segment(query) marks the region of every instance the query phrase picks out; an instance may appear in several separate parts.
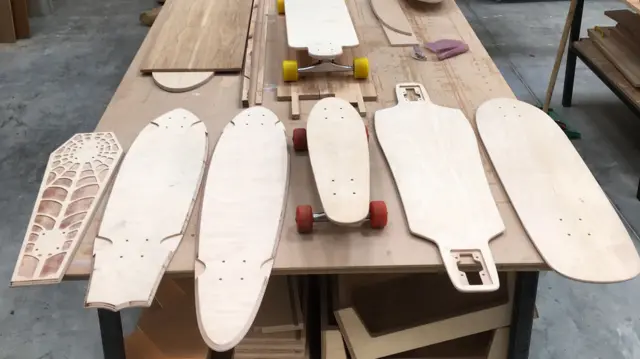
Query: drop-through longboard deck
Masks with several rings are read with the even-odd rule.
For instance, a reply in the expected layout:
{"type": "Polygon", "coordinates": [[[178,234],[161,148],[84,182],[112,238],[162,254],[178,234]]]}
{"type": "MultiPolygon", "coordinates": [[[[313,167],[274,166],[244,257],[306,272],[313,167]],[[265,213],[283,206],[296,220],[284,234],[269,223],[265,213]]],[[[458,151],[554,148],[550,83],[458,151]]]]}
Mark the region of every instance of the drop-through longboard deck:
{"type": "Polygon", "coordinates": [[[289,173],[289,158],[284,126],[272,111],[258,106],[242,111],[225,127],[213,153],[205,186],[197,252],[196,275],[196,298],[199,328],[207,345],[218,352],[231,349],[241,341],[251,327],[261,303],[272,268],[279,238],[282,218],[284,212],[289,173]]]}
{"type": "Polygon", "coordinates": [[[50,155],[40,189],[11,281],[12,286],[48,284],[60,283],[90,223],[110,181],[122,157],[123,151],[114,134],[110,132],[77,134],[59,147],[50,155]]]}
{"type": "Polygon", "coordinates": [[[300,50],[306,49],[311,57],[319,59],[332,59],[342,54],[344,48],[357,47],[359,43],[356,31],[347,6],[344,0],[325,0],[321,1],[309,0],[284,0],[286,15],[286,24],[288,44],[290,48],[300,50]]]}
{"type": "Polygon", "coordinates": [[[309,113],[306,130],[307,142],[311,166],[320,198],[326,215],[330,221],[343,225],[351,225],[360,223],[366,219],[369,211],[370,187],[370,172],[369,151],[366,128],[357,111],[346,101],[338,98],[330,97],[318,101],[309,113]]]}
{"type": "Polygon", "coordinates": [[[460,110],[438,106],[430,102],[428,95],[421,84],[408,83],[396,85],[398,104],[394,107],[377,111],[374,117],[376,135],[392,172],[405,212],[410,232],[415,235],[437,243],[447,272],[458,291],[469,292],[494,291],[499,288],[498,273],[488,243],[492,239],[501,234],[505,228],[492,195],[485,175],[475,134],[468,120],[460,110]],[[462,256],[470,257],[482,267],[480,273],[481,285],[470,284],[465,272],[457,268],[462,256]]]}
{"type": "Polygon", "coordinates": [[[207,152],[207,134],[205,125],[192,113],[183,109],[175,109],[155,119],[140,132],[126,155],[114,184],[94,245],[94,261],[85,306],[115,310],[136,306],[149,307],[160,280],[184,234],[184,230],[202,179],[207,152]]]}
{"type": "Polygon", "coordinates": [[[568,138],[559,127],[547,114],[533,106],[514,99],[498,98],[486,102],[477,109],[476,119],[481,138],[500,179],[526,231],[543,258],[552,269],[569,278],[585,282],[604,283],[628,280],[636,276],[640,270],[640,261],[636,250],[621,220],[596,180],[568,138]]]}

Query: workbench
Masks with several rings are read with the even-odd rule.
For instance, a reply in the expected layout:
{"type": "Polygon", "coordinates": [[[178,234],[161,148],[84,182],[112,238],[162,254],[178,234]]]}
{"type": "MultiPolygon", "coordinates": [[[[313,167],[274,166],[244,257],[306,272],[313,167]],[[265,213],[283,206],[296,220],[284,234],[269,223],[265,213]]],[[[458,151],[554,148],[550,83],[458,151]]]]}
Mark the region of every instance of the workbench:
{"type": "MultiPolygon", "coordinates": [[[[389,213],[387,228],[379,231],[365,228],[328,227],[307,235],[297,234],[294,217],[296,204],[310,204],[316,207],[320,204],[307,157],[291,154],[290,187],[273,274],[318,275],[352,273],[413,272],[443,272],[444,268],[436,245],[410,235],[392,176],[375,137],[371,135],[371,199],[386,201],[389,213]]],[[[420,61],[412,58],[412,47],[390,47],[378,21],[373,14],[367,0],[353,0],[358,10],[351,17],[358,17],[357,28],[361,44],[356,50],[369,58],[371,72],[378,94],[377,102],[367,102],[366,126],[372,131],[372,117],[375,110],[392,106],[396,103],[394,87],[398,82],[419,82],[424,85],[432,101],[439,105],[462,109],[475,128],[474,112],[484,101],[497,97],[514,97],[511,90],[454,1],[448,0],[436,5],[414,2],[407,15],[418,38],[423,41],[432,41],[444,38],[460,39],[469,45],[469,52],[444,61],[420,61]]],[[[184,93],[168,93],[157,87],[150,77],[140,73],[140,64],[162,25],[161,16],[149,32],[97,126],[95,131],[113,131],[126,150],[141,129],[153,119],[177,107],[185,108],[199,117],[207,127],[211,151],[223,128],[231,118],[240,112],[241,74],[216,74],[212,80],[196,90],[184,93]]],[[[509,359],[526,359],[528,354],[537,285],[538,271],[548,269],[525,232],[482,147],[483,162],[493,195],[506,228],[505,233],[489,243],[499,271],[517,272],[509,349],[509,359]]],[[[275,112],[284,124],[290,137],[294,128],[302,126],[314,101],[301,101],[301,120],[290,119],[290,102],[277,102],[275,90],[282,71],[267,40],[263,105],[275,112]]],[[[166,272],[166,276],[193,275],[195,248],[202,196],[200,192],[180,246],[166,272]]],[[[120,314],[98,309],[105,359],[124,358],[124,350],[120,314]]],[[[92,248],[104,207],[103,203],[73,259],[65,279],[87,279],[92,270],[92,248]]],[[[267,17],[271,28],[277,16],[274,5],[267,17]]],[[[458,218],[462,226],[466,218],[458,218]]]]}

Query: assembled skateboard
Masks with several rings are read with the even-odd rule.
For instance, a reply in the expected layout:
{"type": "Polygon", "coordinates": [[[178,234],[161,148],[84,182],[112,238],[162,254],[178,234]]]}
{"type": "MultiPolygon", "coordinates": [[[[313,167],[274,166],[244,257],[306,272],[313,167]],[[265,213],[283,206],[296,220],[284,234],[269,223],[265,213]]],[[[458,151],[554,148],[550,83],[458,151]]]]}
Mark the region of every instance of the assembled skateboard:
{"type": "Polygon", "coordinates": [[[218,352],[230,350],[241,341],[251,327],[263,298],[273,265],[279,238],[288,184],[289,170],[289,158],[284,126],[273,112],[263,107],[257,106],[242,111],[225,127],[213,153],[205,186],[197,252],[195,285],[198,322],[201,334],[209,347],[218,352]]]}
{"type": "Polygon", "coordinates": [[[566,277],[584,282],[603,283],[623,281],[635,277],[640,270],[640,259],[626,229],[609,200],[572,144],[554,120],[536,107],[514,99],[498,98],[486,102],[477,109],[476,120],[480,135],[498,175],[524,227],[540,254],[550,267],[566,277]]]}
{"type": "Polygon", "coordinates": [[[109,132],[77,134],[59,147],[50,155],[40,189],[11,281],[11,286],[60,283],[91,221],[109,183],[122,157],[123,151],[114,134],[109,132]]]}
{"type": "Polygon", "coordinates": [[[486,179],[475,134],[465,115],[458,109],[442,107],[431,103],[423,85],[415,83],[406,83],[395,86],[398,104],[394,107],[377,111],[374,116],[376,135],[392,172],[405,212],[410,232],[417,236],[434,242],[438,247],[447,272],[455,288],[463,292],[485,292],[498,290],[500,284],[495,263],[488,242],[504,232],[504,226],[486,179]],[[478,283],[474,283],[460,267],[465,258],[477,264],[480,268],[478,283]]]}
{"type": "Polygon", "coordinates": [[[205,126],[195,115],[185,109],[175,109],[155,119],[141,131],[131,146],[123,161],[106,207],[94,246],[93,255],[94,261],[85,306],[108,309],[115,311],[134,306],[150,306],[158,285],[182,238],[203,175],[207,152],[207,134],[205,126]]]}
{"type": "Polygon", "coordinates": [[[357,111],[345,100],[331,97],[318,101],[309,114],[306,130],[301,128],[295,129],[293,133],[293,144],[296,151],[308,150],[312,169],[319,195],[324,209],[324,213],[314,213],[310,205],[299,205],[296,210],[296,222],[298,233],[308,233],[312,231],[314,222],[323,222],[330,221],[339,225],[355,226],[368,219],[372,228],[380,229],[385,227],[387,222],[387,209],[384,201],[370,201],[370,172],[368,138],[368,132],[357,111]]]}
{"type": "Polygon", "coordinates": [[[369,71],[368,59],[363,57],[354,59],[352,64],[346,65],[337,63],[335,59],[343,53],[343,49],[359,46],[359,40],[346,4],[344,0],[326,0],[322,1],[304,0],[277,0],[278,13],[284,14],[286,9],[286,28],[289,48],[297,50],[306,50],[311,58],[315,59],[316,63],[300,68],[296,60],[283,60],[283,81],[297,81],[300,74],[319,72],[353,72],[354,77],[359,79],[368,77],[369,71]]]}

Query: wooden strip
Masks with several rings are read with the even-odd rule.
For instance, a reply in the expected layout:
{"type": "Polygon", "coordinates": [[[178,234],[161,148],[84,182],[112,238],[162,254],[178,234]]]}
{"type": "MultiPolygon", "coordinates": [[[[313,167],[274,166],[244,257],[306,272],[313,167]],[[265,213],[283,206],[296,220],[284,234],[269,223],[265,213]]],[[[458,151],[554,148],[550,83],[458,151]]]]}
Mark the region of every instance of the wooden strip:
{"type": "Polygon", "coordinates": [[[397,0],[370,0],[371,6],[375,15],[383,25],[396,32],[409,36],[413,36],[413,32],[409,23],[404,13],[397,0]]]}
{"type": "Polygon", "coordinates": [[[624,28],[632,34],[636,40],[636,41],[640,41],[640,15],[631,11],[627,10],[612,10],[610,11],[605,11],[605,15],[617,22],[620,26],[624,28]]]}
{"type": "Polygon", "coordinates": [[[242,69],[245,48],[251,12],[253,8],[253,0],[196,0],[190,1],[168,0],[165,4],[158,18],[164,17],[162,26],[156,39],[141,66],[141,72],[164,71],[213,71],[236,72],[242,69]]]}
{"type": "Polygon", "coordinates": [[[16,37],[13,19],[11,0],[0,0],[0,43],[12,43],[16,41],[16,37]]]}
{"type": "Polygon", "coordinates": [[[592,29],[588,29],[589,38],[598,46],[603,53],[620,71],[634,87],[640,87],[640,63],[636,54],[632,51],[618,42],[615,37],[611,36],[611,28],[607,27],[601,27],[602,34],[592,29]]]}
{"type": "Polygon", "coordinates": [[[415,35],[405,35],[394,31],[382,25],[384,32],[388,39],[391,46],[394,47],[411,46],[420,44],[415,35]]]}
{"type": "Polygon", "coordinates": [[[30,37],[30,30],[28,8],[27,4],[27,0],[11,0],[13,19],[15,34],[17,39],[22,39],[30,37]]]}
{"type": "Polygon", "coordinates": [[[503,327],[495,330],[493,334],[493,338],[488,352],[487,359],[506,359],[509,357],[507,352],[509,344],[509,327],[503,327]]]}
{"type": "Polygon", "coordinates": [[[259,5],[263,2],[259,0],[254,0],[253,9],[251,13],[251,18],[246,48],[245,51],[245,61],[243,69],[243,80],[241,96],[241,107],[249,107],[249,96],[251,84],[251,76],[253,68],[252,63],[252,59],[255,53],[254,50],[254,38],[259,5]]]}
{"type": "Polygon", "coordinates": [[[255,83],[255,99],[254,101],[256,105],[262,105],[263,101],[265,71],[266,63],[267,45],[268,33],[269,15],[273,6],[271,1],[263,0],[261,9],[259,22],[260,24],[260,38],[258,47],[259,55],[257,69],[257,79],[255,83]]]}

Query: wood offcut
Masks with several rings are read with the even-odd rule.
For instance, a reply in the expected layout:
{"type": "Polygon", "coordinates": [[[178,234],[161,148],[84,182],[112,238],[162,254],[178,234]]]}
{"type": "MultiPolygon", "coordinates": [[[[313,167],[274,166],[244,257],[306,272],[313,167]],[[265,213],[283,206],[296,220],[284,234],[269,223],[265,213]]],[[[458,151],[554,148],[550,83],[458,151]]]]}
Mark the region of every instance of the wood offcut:
{"type": "Polygon", "coordinates": [[[632,47],[624,43],[621,35],[614,35],[618,30],[614,27],[599,27],[599,32],[592,29],[587,30],[589,37],[609,60],[613,63],[634,87],[640,87],[640,65],[639,54],[635,53],[632,47]]]}

